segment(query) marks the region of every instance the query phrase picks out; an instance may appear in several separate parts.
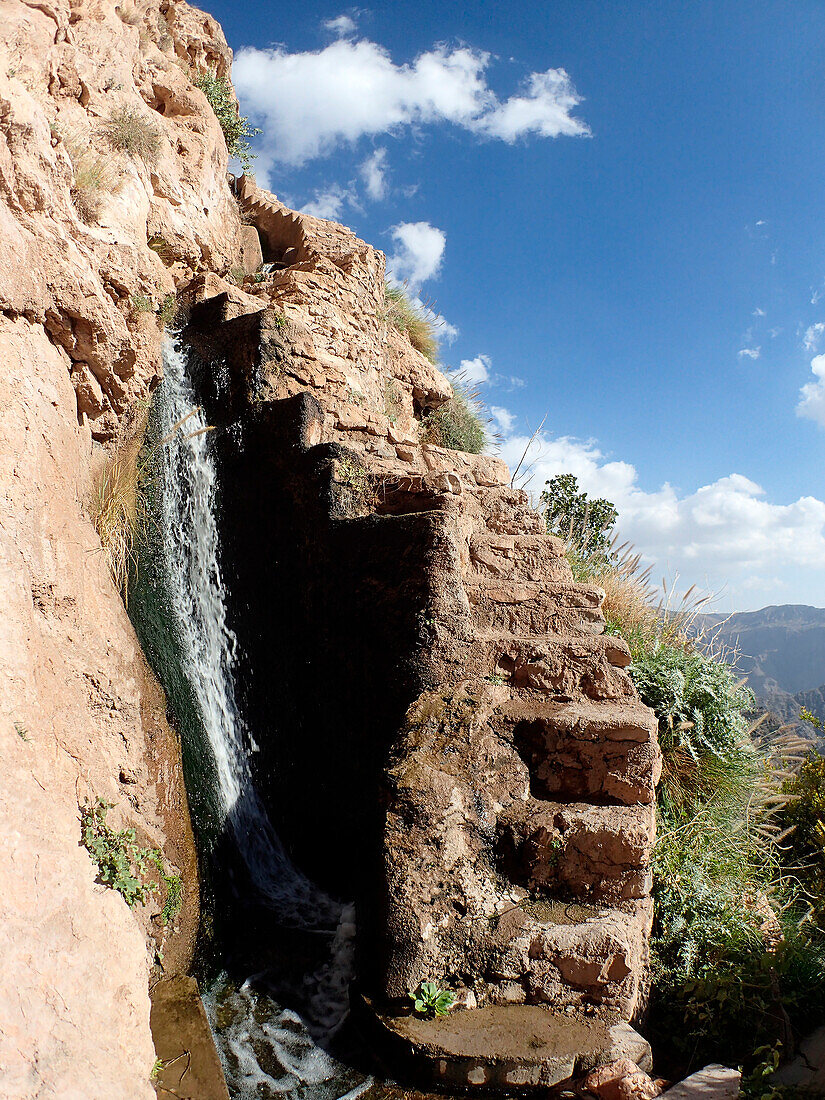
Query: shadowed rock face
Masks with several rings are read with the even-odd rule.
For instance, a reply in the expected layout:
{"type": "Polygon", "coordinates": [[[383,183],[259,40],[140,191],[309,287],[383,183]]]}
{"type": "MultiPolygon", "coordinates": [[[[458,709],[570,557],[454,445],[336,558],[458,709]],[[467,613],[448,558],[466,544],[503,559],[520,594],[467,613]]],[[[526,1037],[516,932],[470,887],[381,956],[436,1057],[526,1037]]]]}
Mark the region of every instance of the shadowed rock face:
{"type": "MultiPolygon", "coordinates": [[[[255,729],[272,728],[260,750],[273,814],[298,861],[333,889],[358,896],[362,979],[385,1005],[400,1004],[426,978],[465,990],[468,1003],[611,1007],[631,1019],[644,999],[651,906],[648,864],[654,836],[654,791],[660,768],[655,716],[640,703],[625,670],[630,655],[622,639],[604,634],[600,590],[574,582],[560,542],[544,533],[541,522],[500,461],[420,444],[417,419],[449,394],[444,378],[383,321],[383,258],[340,227],[292,214],[281,267],[265,282],[245,287],[245,302],[226,286],[194,284],[188,338],[203,354],[206,387],[229,366],[209,414],[223,424],[227,563],[236,632],[249,655],[251,678],[246,703],[255,729]]],[[[285,208],[245,179],[242,199],[273,250],[285,208]]]]}

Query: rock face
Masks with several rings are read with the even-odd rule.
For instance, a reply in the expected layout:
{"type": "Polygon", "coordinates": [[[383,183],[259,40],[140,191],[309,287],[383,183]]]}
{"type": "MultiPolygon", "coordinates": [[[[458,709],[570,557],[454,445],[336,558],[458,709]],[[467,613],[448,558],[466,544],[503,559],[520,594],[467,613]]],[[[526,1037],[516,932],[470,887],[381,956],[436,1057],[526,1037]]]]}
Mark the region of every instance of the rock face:
{"type": "MultiPolygon", "coordinates": [[[[630,655],[623,639],[604,634],[601,590],[574,582],[560,541],[546,535],[525,494],[509,487],[509,472],[497,458],[453,452],[425,443],[427,413],[450,398],[446,379],[386,321],[383,258],[344,228],[293,213],[244,178],[238,194],[275,271],[238,291],[214,280],[192,283],[190,324],[184,335],[206,360],[207,391],[221,376],[209,363],[229,365],[229,379],[214,389],[209,416],[223,422],[228,569],[240,603],[236,628],[257,614],[259,679],[277,679],[277,700],[262,687],[256,729],[280,707],[295,707],[290,743],[293,789],[313,781],[314,849],[346,859],[346,845],[357,845],[362,868],[360,921],[364,980],[385,1006],[401,1006],[423,979],[460,989],[477,1005],[597,1006],[632,1019],[644,1003],[650,912],[648,863],[654,838],[654,791],[660,768],[655,716],[640,703],[625,670],[630,655]],[[346,804],[354,799],[369,806],[380,798],[380,818],[346,804]],[[286,647],[266,621],[292,632],[286,647]]],[[[290,796],[284,784],[272,801],[282,808],[290,796]]]]}
{"type": "Polygon", "coordinates": [[[189,70],[207,66],[228,73],[230,54],[215,21],[182,3],[37,2],[6,1],[0,9],[0,225],[4,245],[0,276],[0,493],[0,573],[3,773],[0,796],[4,859],[0,860],[0,1092],[5,1097],[154,1096],[149,1077],[155,1057],[149,1030],[148,976],[158,950],[171,974],[188,966],[198,915],[197,869],[176,737],[167,722],[164,696],[146,665],[89,517],[93,470],[106,462],[159,376],[160,324],[152,312],[201,266],[225,270],[237,259],[241,229],[235,201],[225,183],[226,151],[220,128],[203,95],[192,86],[189,70]],[[181,878],[183,894],[181,911],[165,927],[160,914],[164,890],[131,912],[119,894],[95,883],[96,869],[80,841],[79,807],[100,797],[111,803],[110,824],[135,828],[139,844],[161,850],[167,871],[181,878]],[[141,156],[114,147],[105,135],[113,119],[133,119],[152,147],[141,156]]]}

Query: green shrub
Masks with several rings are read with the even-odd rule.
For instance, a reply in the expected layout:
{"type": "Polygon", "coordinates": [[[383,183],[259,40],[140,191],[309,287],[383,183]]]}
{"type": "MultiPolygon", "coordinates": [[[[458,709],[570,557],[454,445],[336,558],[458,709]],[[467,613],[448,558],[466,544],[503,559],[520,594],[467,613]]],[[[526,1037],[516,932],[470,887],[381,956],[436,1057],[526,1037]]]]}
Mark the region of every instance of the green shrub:
{"type": "Polygon", "coordinates": [[[105,822],[108,811],[114,805],[99,798],[93,803],[86,803],[81,809],[81,841],[97,865],[98,871],[97,881],[119,892],[130,907],[145,903],[151,893],[156,890],[156,885],[144,878],[150,865],[155,865],[154,857],[159,855],[156,850],[140,847],[137,843],[134,829],[114,830],[105,822]]]}
{"type": "Polygon", "coordinates": [[[98,870],[97,881],[120,893],[130,907],[145,903],[157,890],[157,885],[149,876],[153,868],[164,885],[166,897],[161,913],[161,921],[165,927],[181,910],[182,884],[179,875],[167,873],[160,849],[143,847],[137,844],[135,829],[113,830],[106,820],[108,810],[114,806],[98,797],[94,802],[81,806],[81,842],[97,865],[98,870]]]}
{"type": "Polygon", "coordinates": [[[748,726],[744,712],[753,705],[753,695],[736,677],[730,666],[707,655],[695,646],[663,643],[652,651],[636,653],[628,671],[643,702],[656,713],[659,729],[659,741],[663,756],[663,774],[659,790],[659,803],[666,815],[686,811],[736,784],[754,768],[755,754],[747,734],[748,726]]]}
{"type": "Polygon", "coordinates": [[[783,790],[787,800],[780,810],[780,820],[785,832],[784,841],[786,862],[792,867],[799,882],[803,896],[811,908],[817,924],[825,928],[825,759],[817,751],[812,750],[795,775],[784,781],[783,790]]]}
{"type": "Polygon", "coordinates": [[[453,993],[440,987],[435,982],[423,981],[413,996],[413,1009],[417,1014],[428,1018],[446,1016],[455,1002],[455,997],[453,993]]]}
{"type": "Polygon", "coordinates": [[[173,293],[166,294],[157,309],[157,316],[159,321],[164,328],[169,327],[175,320],[177,313],[177,296],[173,293]]]}
{"type": "Polygon", "coordinates": [[[586,553],[590,558],[609,557],[611,549],[611,533],[618,517],[618,511],[612,503],[603,498],[589,499],[587,493],[579,490],[577,478],[572,473],[558,475],[545,483],[547,488],[539,495],[548,533],[564,538],[573,546],[580,555],[586,553]]]}
{"type": "Polygon", "coordinates": [[[113,149],[125,152],[134,158],[138,158],[150,166],[156,163],[161,148],[161,135],[154,123],[138,108],[124,105],[113,110],[109,118],[102,126],[102,132],[113,149]]]}
{"type": "Polygon", "coordinates": [[[480,454],[488,442],[488,434],[481,417],[475,394],[458,381],[452,384],[453,393],[449,401],[435,409],[428,411],[422,422],[422,441],[446,448],[474,454],[480,454]]]}
{"type": "Polygon", "coordinates": [[[434,365],[438,359],[438,347],[433,323],[428,315],[417,305],[410,300],[404,288],[385,282],[385,295],[384,320],[399,332],[406,336],[414,348],[422,354],[434,365]]]}
{"type": "Polygon", "coordinates": [[[248,117],[240,116],[228,81],[210,72],[202,72],[195,77],[194,84],[205,96],[217,118],[223,133],[229,155],[238,159],[241,163],[244,174],[248,174],[255,155],[251,151],[249,139],[261,133],[260,129],[248,127],[248,117]]]}

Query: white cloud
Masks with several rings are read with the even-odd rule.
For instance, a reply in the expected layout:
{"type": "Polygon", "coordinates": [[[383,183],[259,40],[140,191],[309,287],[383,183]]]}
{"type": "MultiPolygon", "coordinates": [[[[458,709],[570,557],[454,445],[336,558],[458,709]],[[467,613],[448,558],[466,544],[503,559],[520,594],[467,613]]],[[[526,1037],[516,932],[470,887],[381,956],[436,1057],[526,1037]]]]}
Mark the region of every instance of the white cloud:
{"type": "Polygon", "coordinates": [[[808,327],[804,334],[803,341],[805,349],[809,351],[816,351],[820,340],[825,330],[825,323],[819,322],[808,327]]]}
{"type": "Polygon", "coordinates": [[[762,308],[758,307],[753,311],[752,316],[757,317],[762,317],[766,316],[766,312],[762,308]]]}
{"type": "Polygon", "coordinates": [[[800,398],[797,408],[797,414],[815,421],[821,426],[825,427],[825,354],[820,354],[811,361],[811,369],[817,380],[804,385],[800,392],[800,398]]]}
{"type": "Polygon", "coordinates": [[[761,353],[761,347],[758,346],[754,347],[744,347],[737,352],[737,356],[741,359],[744,358],[748,358],[752,360],[755,360],[759,358],[761,353]]]}
{"type": "Polygon", "coordinates": [[[490,406],[490,412],[503,434],[509,435],[516,423],[516,416],[504,407],[490,406]]]}
{"type": "Polygon", "coordinates": [[[460,362],[458,370],[467,381],[473,383],[484,383],[490,381],[490,373],[491,361],[488,355],[479,354],[475,359],[465,359],[460,362]]]}
{"type": "Polygon", "coordinates": [[[390,230],[396,245],[395,251],[387,259],[387,269],[396,281],[407,284],[416,291],[424,281],[436,275],[440,268],[446,243],[446,234],[440,229],[424,221],[412,223],[399,223],[390,230]]]}
{"type": "MultiPolygon", "coordinates": [[[[777,602],[775,578],[783,575],[793,590],[781,596],[807,603],[825,603],[825,502],[807,495],[788,505],[770,503],[761,487],[737,472],[683,495],[668,483],[652,493],[639,487],[636,469],[629,463],[608,459],[594,442],[541,434],[527,458],[532,477],[528,489],[537,495],[548,479],[562,472],[572,472],[589,494],[609,498],[619,509],[618,529],[622,538],[630,540],[658,570],[656,575],[676,571],[683,585],[695,584],[712,592],[722,592],[739,608],[777,602]]],[[[514,470],[529,440],[525,435],[507,437],[501,454],[514,470]]],[[[825,389],[823,385],[823,419],[825,423],[825,389]]]]}
{"type": "Polygon", "coordinates": [[[387,190],[386,174],[387,170],[386,161],[387,154],[385,148],[378,148],[360,167],[360,173],[364,181],[367,193],[370,198],[376,201],[382,200],[386,196],[387,190]]]}
{"type": "Polygon", "coordinates": [[[357,25],[355,21],[350,15],[342,14],[337,17],[324,22],[323,27],[338,38],[343,38],[347,37],[355,32],[357,25]]]}
{"type": "Polygon", "coordinates": [[[340,221],[345,205],[355,205],[355,197],[352,191],[337,185],[333,185],[325,189],[316,190],[314,198],[300,207],[300,212],[324,219],[340,221]]]}
{"type": "Polygon", "coordinates": [[[372,41],[340,38],[317,52],[289,53],[283,48],[261,49],[246,47],[237,53],[233,67],[233,81],[245,111],[262,124],[261,167],[277,163],[300,165],[368,135],[397,132],[407,126],[448,122],[477,134],[510,142],[529,134],[545,137],[590,135],[587,125],[571,114],[581,101],[563,68],[529,75],[523,91],[502,102],[488,84],[486,72],[492,59],[488,53],[465,46],[450,49],[440,45],[419,55],[410,64],[395,64],[387,50],[372,41]]]}
{"type": "Polygon", "coordinates": [[[542,137],[579,136],[588,132],[581,122],[569,113],[582,101],[574,89],[567,73],[562,69],[551,69],[544,73],[531,73],[524,94],[512,97],[481,116],[470,128],[487,135],[512,143],[520,137],[532,133],[542,137]]]}

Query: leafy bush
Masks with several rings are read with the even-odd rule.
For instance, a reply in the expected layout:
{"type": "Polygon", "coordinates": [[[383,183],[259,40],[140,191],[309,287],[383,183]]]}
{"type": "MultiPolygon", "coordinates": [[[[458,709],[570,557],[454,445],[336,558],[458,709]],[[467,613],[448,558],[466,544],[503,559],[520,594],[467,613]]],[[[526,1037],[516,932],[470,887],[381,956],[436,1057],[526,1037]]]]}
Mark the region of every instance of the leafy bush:
{"type": "Polygon", "coordinates": [[[480,454],[488,442],[488,434],[481,418],[476,395],[459,381],[454,381],[452,385],[452,396],[448,402],[426,413],[422,423],[422,441],[446,448],[474,454],[480,454]]]}
{"type": "Polygon", "coordinates": [[[130,907],[144,903],[157,886],[144,878],[150,865],[155,864],[155,856],[159,857],[157,850],[140,847],[137,843],[134,829],[114,830],[105,822],[108,811],[114,805],[99,798],[93,803],[86,803],[81,809],[81,840],[98,867],[97,881],[119,892],[130,907]]]}
{"type": "Polygon", "coordinates": [[[228,81],[210,72],[201,72],[194,78],[194,85],[202,91],[217,118],[223,133],[229,155],[238,159],[241,163],[245,175],[249,173],[252,161],[256,155],[252,153],[249,139],[260,133],[260,129],[249,127],[247,117],[240,116],[228,81]]]}
{"type": "Polygon", "coordinates": [[[664,643],[652,651],[636,653],[629,672],[643,702],[655,712],[659,726],[659,741],[663,756],[663,774],[659,792],[659,803],[665,815],[684,812],[742,781],[742,776],[752,770],[755,754],[747,734],[748,726],[744,713],[753,703],[753,695],[737,678],[729,666],[692,646],[664,643]]]}
{"type": "Polygon", "coordinates": [[[440,987],[435,982],[423,981],[413,996],[413,1008],[416,1013],[427,1018],[444,1016],[448,1014],[455,1001],[453,993],[440,987]]]}
{"type": "Polygon", "coordinates": [[[608,557],[611,549],[610,536],[618,516],[618,511],[612,503],[603,498],[589,499],[587,493],[579,490],[577,478],[570,473],[558,475],[545,483],[547,487],[539,496],[548,533],[564,538],[581,554],[586,553],[593,558],[600,556],[608,557]]]}
{"type": "Polygon", "coordinates": [[[385,287],[385,298],[384,319],[399,332],[406,335],[413,347],[434,364],[438,361],[438,347],[433,323],[428,315],[417,305],[412,302],[403,288],[386,282],[385,287]]]}
{"type": "Polygon", "coordinates": [[[134,158],[138,158],[150,166],[156,163],[161,148],[161,135],[154,123],[138,108],[124,105],[113,110],[109,118],[102,126],[102,132],[112,148],[126,153],[134,158]]]}
{"type": "Polygon", "coordinates": [[[785,781],[782,789],[787,799],[780,811],[780,819],[785,831],[786,860],[792,867],[800,884],[803,896],[811,908],[817,924],[825,928],[825,759],[813,749],[796,774],[785,781]]]}
{"type": "Polygon", "coordinates": [[[161,915],[162,922],[165,927],[181,910],[182,884],[179,876],[167,873],[160,849],[142,847],[137,844],[135,829],[114,830],[107,824],[106,817],[113,805],[98,797],[94,802],[81,806],[81,842],[98,866],[97,881],[120,893],[130,907],[145,903],[157,890],[157,884],[147,877],[153,868],[164,885],[166,896],[161,915]]]}

